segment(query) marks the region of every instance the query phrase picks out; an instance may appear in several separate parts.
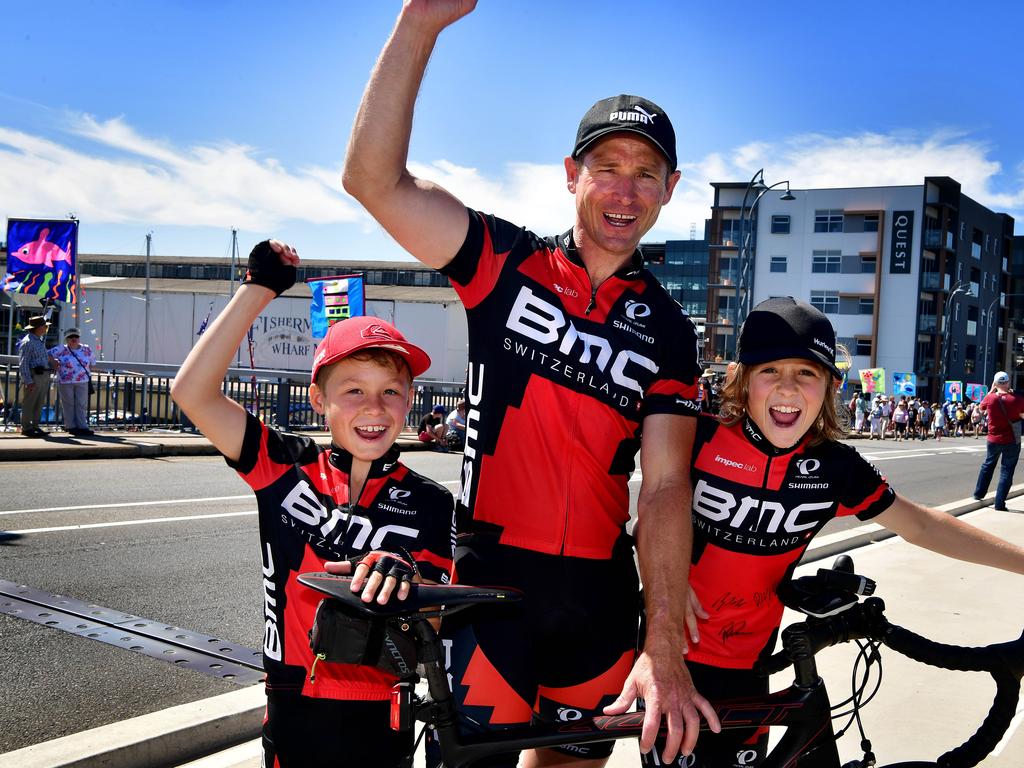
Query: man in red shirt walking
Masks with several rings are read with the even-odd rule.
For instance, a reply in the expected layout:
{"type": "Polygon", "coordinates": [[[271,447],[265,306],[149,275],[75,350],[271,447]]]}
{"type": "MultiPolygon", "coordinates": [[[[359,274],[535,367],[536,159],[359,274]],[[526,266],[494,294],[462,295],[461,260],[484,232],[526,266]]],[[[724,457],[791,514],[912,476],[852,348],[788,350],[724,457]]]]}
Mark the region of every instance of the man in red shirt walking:
{"type": "Polygon", "coordinates": [[[987,412],[989,420],[986,457],[980,469],[974,496],[978,501],[985,496],[994,473],[997,461],[1001,458],[1001,469],[996,491],[994,509],[1006,511],[1006,500],[1020,452],[1021,444],[1021,419],[1024,414],[1024,398],[1011,392],[1009,375],[1003,370],[995,374],[991,391],[980,403],[981,410],[987,412]]]}

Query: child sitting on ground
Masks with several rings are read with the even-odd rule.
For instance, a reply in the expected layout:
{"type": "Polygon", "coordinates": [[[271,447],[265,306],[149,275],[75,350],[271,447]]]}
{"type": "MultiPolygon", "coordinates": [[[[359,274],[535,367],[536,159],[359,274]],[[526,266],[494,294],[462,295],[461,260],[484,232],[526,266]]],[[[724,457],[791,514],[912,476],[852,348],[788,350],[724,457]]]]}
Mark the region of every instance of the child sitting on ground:
{"type": "Polygon", "coordinates": [[[263,732],[263,766],[278,768],[341,765],[403,766],[412,749],[412,731],[401,734],[389,728],[389,697],[396,678],[374,667],[342,664],[318,664],[312,676],[314,657],[307,638],[321,595],[296,583],[297,573],[325,570],[325,561],[349,561],[329,566],[333,572],[350,573],[353,559],[362,559],[353,581],[353,591],[362,588],[362,599],[386,602],[397,588],[400,600],[409,594],[408,579],[447,583],[453,560],[453,500],[449,491],[401,465],[394,443],[405,423],[413,398],[412,379],[430,367],[429,356],[387,323],[374,317],[350,318],[332,326],[314,354],[309,397],[313,409],[324,416],[333,441],[329,448],[319,446],[312,438],[273,430],[221,392],[222,379],[249,327],[268,304],[294,283],[298,257],[292,248],[274,241],[259,243],[250,256],[247,280],[185,360],[171,390],[175,401],[257,494],[265,605],[264,664],[268,702],[263,732]],[[367,579],[369,564],[376,572],[367,579]]]}
{"type": "MultiPolygon", "coordinates": [[[[919,505],[896,494],[879,472],[852,447],[840,442],[846,426],[837,409],[836,390],[843,377],[836,363],[836,334],[826,315],[810,305],[787,297],[766,300],[753,309],[740,330],[737,371],[724,387],[720,418],[699,417],[691,460],[693,540],[688,623],[690,636],[686,662],[698,691],[711,701],[746,696],[764,696],[769,681],[753,672],[754,664],[772,652],[784,610],[775,590],[790,577],[813,536],[833,517],[850,515],[882,525],[912,543],[955,558],[1024,574],[1024,550],[940,511],[919,505]]],[[[767,734],[739,729],[700,735],[691,766],[758,765],[765,752],[767,734]]],[[[645,756],[645,761],[661,753],[659,747],[645,756]]]]}

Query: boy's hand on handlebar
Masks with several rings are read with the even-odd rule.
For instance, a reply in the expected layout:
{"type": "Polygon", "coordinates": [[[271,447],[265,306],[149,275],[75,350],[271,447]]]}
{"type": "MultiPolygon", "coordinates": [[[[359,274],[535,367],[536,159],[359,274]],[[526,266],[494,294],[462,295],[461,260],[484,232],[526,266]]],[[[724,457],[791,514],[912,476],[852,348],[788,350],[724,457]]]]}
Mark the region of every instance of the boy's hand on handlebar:
{"type": "Polygon", "coordinates": [[[675,653],[653,653],[646,650],[639,656],[617,700],[604,709],[604,714],[624,714],[638,697],[644,700],[645,713],[639,745],[642,753],[648,753],[655,744],[662,718],[666,719],[667,731],[662,759],[665,765],[672,764],[679,754],[690,755],[697,741],[701,714],[716,734],[721,728],[716,712],[709,702],[695,690],[691,677],[680,656],[675,653]]]}
{"type": "Polygon", "coordinates": [[[398,600],[404,600],[408,597],[411,582],[420,580],[414,561],[407,553],[399,554],[383,551],[375,551],[340,561],[325,563],[325,570],[330,573],[341,575],[352,574],[351,590],[355,593],[361,593],[362,601],[368,603],[375,600],[381,605],[386,604],[396,592],[398,600]]]}

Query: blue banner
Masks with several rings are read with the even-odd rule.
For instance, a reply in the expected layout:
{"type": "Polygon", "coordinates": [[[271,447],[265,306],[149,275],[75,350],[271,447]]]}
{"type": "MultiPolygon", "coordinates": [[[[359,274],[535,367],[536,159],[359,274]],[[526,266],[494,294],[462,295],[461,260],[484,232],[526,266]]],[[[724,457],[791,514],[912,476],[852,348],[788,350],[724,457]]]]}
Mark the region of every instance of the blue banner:
{"type": "Polygon", "coordinates": [[[56,221],[9,219],[7,229],[8,255],[2,290],[9,292],[18,292],[69,303],[75,303],[78,220],[60,220],[56,221]]]}
{"type": "Polygon", "coordinates": [[[310,312],[311,336],[317,340],[325,337],[330,326],[339,321],[349,317],[365,315],[363,275],[345,275],[333,277],[309,280],[312,296],[310,312]]]}
{"type": "Polygon", "coordinates": [[[913,373],[897,372],[893,374],[893,384],[892,393],[896,396],[916,397],[916,375],[913,373]]]}

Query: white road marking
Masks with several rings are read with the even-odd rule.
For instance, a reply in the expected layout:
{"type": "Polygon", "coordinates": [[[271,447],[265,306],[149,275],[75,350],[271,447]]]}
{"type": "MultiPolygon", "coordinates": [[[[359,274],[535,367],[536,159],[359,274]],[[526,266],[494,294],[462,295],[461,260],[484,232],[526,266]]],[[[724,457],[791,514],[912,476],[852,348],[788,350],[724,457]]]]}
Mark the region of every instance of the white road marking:
{"type": "Polygon", "coordinates": [[[191,498],[168,500],[132,502],[121,503],[86,505],[0,511],[0,515],[6,515],[86,510],[91,509],[105,509],[165,505],[189,504],[197,502],[210,502],[236,500],[251,499],[253,494],[244,494],[246,495],[197,498],[191,498]]]}
{"type": "Polygon", "coordinates": [[[255,515],[258,514],[256,510],[249,511],[189,516],[98,523],[63,526],[44,528],[1,531],[5,534],[30,534],[67,531],[124,526],[201,520],[208,519],[255,515]]]}

